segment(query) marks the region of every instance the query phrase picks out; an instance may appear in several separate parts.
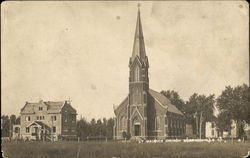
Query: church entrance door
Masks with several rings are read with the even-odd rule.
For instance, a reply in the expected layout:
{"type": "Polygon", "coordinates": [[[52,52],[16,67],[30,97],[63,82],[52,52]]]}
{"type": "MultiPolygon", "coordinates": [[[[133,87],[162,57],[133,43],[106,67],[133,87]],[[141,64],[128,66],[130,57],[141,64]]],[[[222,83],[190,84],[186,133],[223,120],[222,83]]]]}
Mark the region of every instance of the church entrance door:
{"type": "Polygon", "coordinates": [[[134,132],[135,130],[135,136],[140,136],[141,135],[141,131],[140,127],[141,129],[140,125],[134,125],[134,130],[135,128],[134,132]]]}

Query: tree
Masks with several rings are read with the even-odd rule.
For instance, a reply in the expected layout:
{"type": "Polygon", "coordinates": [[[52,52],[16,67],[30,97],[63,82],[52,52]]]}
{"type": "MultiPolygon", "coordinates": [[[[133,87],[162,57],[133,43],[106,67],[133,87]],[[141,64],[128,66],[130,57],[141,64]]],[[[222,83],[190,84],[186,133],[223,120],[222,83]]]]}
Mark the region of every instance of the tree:
{"type": "Polygon", "coordinates": [[[16,116],[15,115],[11,115],[10,117],[11,125],[16,124],[16,116]]]}
{"type": "Polygon", "coordinates": [[[20,116],[16,118],[16,122],[14,123],[19,124],[20,124],[21,117],[20,116]]]}
{"type": "Polygon", "coordinates": [[[250,87],[245,84],[241,85],[243,86],[238,86],[234,88],[230,87],[232,86],[227,86],[226,88],[222,93],[217,99],[217,106],[220,112],[227,112],[232,118],[233,119],[239,121],[244,121],[248,123],[250,123],[250,87]]]}
{"type": "Polygon", "coordinates": [[[227,86],[222,92],[220,96],[217,99],[217,103],[216,105],[219,110],[219,112],[227,115],[222,115],[223,119],[221,119],[219,124],[230,126],[231,126],[231,122],[228,119],[237,121],[236,122],[240,128],[240,135],[244,134],[243,133],[243,128],[245,123],[250,123],[250,89],[248,85],[244,84],[243,85],[232,88],[231,86],[227,86]]]}
{"type": "Polygon", "coordinates": [[[10,120],[8,115],[2,115],[1,118],[1,122],[2,120],[1,125],[1,131],[2,137],[9,137],[10,124],[10,120]]]}
{"type": "Polygon", "coordinates": [[[12,128],[14,124],[20,124],[20,117],[18,117],[17,119],[15,115],[11,115],[10,117],[7,115],[2,115],[1,118],[1,132],[3,133],[1,133],[3,137],[11,137],[12,133],[12,128]]]}
{"type": "Polygon", "coordinates": [[[95,136],[103,136],[103,130],[102,123],[101,119],[98,119],[96,123],[96,128],[95,129],[96,131],[94,132],[98,135],[95,136]]]}
{"type": "Polygon", "coordinates": [[[216,125],[220,132],[226,131],[230,131],[231,129],[231,125],[232,121],[230,115],[226,112],[223,112],[219,113],[219,114],[216,121],[216,125]]]}
{"type": "Polygon", "coordinates": [[[107,130],[107,134],[106,135],[108,138],[112,138],[113,136],[113,130],[114,124],[114,120],[115,119],[111,118],[109,120],[108,118],[107,124],[107,128],[106,126],[107,130]]]}
{"type": "Polygon", "coordinates": [[[206,121],[210,121],[213,117],[214,105],[215,101],[214,99],[214,95],[207,96],[203,95],[199,95],[196,93],[195,93],[191,96],[190,96],[189,100],[186,105],[186,111],[189,116],[194,120],[196,128],[196,133],[198,137],[198,134],[200,139],[202,135],[202,127],[204,126],[204,122],[206,121]]]}
{"type": "Polygon", "coordinates": [[[169,90],[165,91],[161,91],[162,94],[170,100],[171,104],[175,105],[181,112],[185,113],[185,102],[182,100],[177,92],[173,90],[169,90]]]}
{"type": "Polygon", "coordinates": [[[78,120],[76,125],[77,137],[78,137],[82,140],[85,140],[90,133],[90,124],[83,118],[79,120],[78,120]]]}

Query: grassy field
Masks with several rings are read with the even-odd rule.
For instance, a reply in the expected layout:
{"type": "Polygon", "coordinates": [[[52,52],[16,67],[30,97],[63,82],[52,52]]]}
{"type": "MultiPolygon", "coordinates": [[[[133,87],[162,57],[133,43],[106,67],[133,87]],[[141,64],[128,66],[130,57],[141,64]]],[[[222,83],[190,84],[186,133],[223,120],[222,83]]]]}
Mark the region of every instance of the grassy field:
{"type": "Polygon", "coordinates": [[[250,150],[250,143],[182,143],[175,143],[143,144],[134,143],[102,142],[13,142],[9,143],[2,143],[2,149],[5,155],[9,158],[77,158],[114,158],[112,157],[121,158],[240,158],[245,155],[246,155],[248,150],[250,150]]]}

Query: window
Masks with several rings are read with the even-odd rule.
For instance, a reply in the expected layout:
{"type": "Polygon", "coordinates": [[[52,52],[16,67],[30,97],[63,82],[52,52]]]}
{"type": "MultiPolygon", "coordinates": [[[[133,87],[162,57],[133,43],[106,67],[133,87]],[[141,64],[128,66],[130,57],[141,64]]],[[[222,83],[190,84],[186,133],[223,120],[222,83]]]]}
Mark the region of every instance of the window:
{"type": "Polygon", "coordinates": [[[56,127],[54,125],[53,127],[53,133],[57,132],[56,131],[56,127]]]}
{"type": "Polygon", "coordinates": [[[39,107],[39,111],[42,111],[43,109],[43,107],[39,107]]]}
{"type": "Polygon", "coordinates": [[[123,115],[120,120],[120,129],[122,130],[126,130],[126,119],[123,115]]]}
{"type": "Polygon", "coordinates": [[[165,127],[165,135],[168,135],[170,133],[168,131],[168,127],[165,127]]]}
{"type": "Polygon", "coordinates": [[[37,120],[44,120],[45,118],[45,116],[37,116],[37,120]]]}
{"type": "Polygon", "coordinates": [[[65,128],[63,131],[66,132],[68,132],[68,129],[65,128]]]}
{"type": "Polygon", "coordinates": [[[55,120],[57,119],[56,116],[51,116],[51,120],[53,121],[57,121],[55,120]]]}
{"type": "Polygon", "coordinates": [[[172,127],[172,123],[170,118],[168,118],[169,127],[172,127]]]}
{"type": "Polygon", "coordinates": [[[75,115],[72,115],[72,122],[75,122],[75,115]]]}
{"type": "Polygon", "coordinates": [[[30,116],[25,116],[25,121],[30,121],[30,116]]]}
{"type": "Polygon", "coordinates": [[[168,126],[168,117],[165,117],[165,125],[168,126]]]}
{"type": "Polygon", "coordinates": [[[138,82],[139,81],[139,77],[140,71],[138,66],[136,66],[134,70],[134,82],[138,82]]]}
{"type": "Polygon", "coordinates": [[[213,137],[214,135],[214,131],[213,129],[211,133],[212,135],[213,137]]]}
{"type": "Polygon", "coordinates": [[[29,127],[26,127],[26,133],[29,133],[30,130],[29,127]]]}
{"type": "Polygon", "coordinates": [[[211,126],[213,129],[214,127],[214,123],[212,121],[211,126]]]}
{"type": "Polygon", "coordinates": [[[144,97],[143,100],[144,98],[144,103],[147,103],[147,95],[148,94],[144,93],[144,97]]]}
{"type": "Polygon", "coordinates": [[[155,119],[155,130],[160,130],[160,119],[158,115],[155,119]]]}
{"type": "Polygon", "coordinates": [[[15,127],[14,130],[15,133],[19,133],[20,132],[20,128],[19,127],[15,127]]]}

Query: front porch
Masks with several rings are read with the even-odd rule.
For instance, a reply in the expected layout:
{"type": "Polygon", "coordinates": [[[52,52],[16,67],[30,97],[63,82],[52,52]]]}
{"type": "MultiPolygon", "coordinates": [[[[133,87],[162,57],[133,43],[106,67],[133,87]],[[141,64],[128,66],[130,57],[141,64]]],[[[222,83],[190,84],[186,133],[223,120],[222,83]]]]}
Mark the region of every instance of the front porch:
{"type": "Polygon", "coordinates": [[[55,137],[53,133],[52,132],[51,127],[50,127],[44,123],[40,121],[35,121],[33,122],[26,127],[26,131],[27,133],[25,137],[26,137],[26,139],[30,140],[34,140],[39,141],[37,140],[46,141],[50,141],[55,137]]]}

